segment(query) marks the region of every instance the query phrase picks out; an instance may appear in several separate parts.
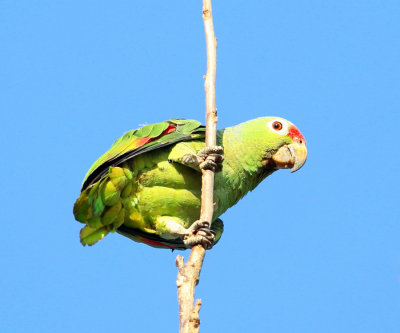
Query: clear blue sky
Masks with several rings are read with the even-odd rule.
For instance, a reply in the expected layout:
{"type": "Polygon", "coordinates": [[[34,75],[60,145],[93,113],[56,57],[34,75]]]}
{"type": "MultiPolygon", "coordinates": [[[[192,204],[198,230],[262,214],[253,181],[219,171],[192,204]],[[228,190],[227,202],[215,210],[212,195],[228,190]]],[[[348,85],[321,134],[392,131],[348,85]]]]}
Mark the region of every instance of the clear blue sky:
{"type": "MultiPolygon", "coordinates": [[[[257,116],[278,115],[293,121],[307,138],[309,158],[303,169],[293,175],[286,171],[277,172],[223,216],[225,232],[220,243],[207,254],[196,295],[204,300],[201,315],[201,332],[396,332],[400,325],[400,234],[398,129],[399,125],[400,2],[396,1],[329,1],[214,1],[214,15],[218,46],[217,101],[220,127],[227,127],[257,116]]],[[[205,50],[200,1],[6,1],[0,2],[0,92],[2,159],[0,258],[0,332],[176,332],[178,327],[174,261],[177,254],[135,243],[117,234],[108,236],[92,248],[80,246],[78,235],[81,225],[73,220],[72,207],[87,169],[124,131],[177,116],[204,120],[203,75],[205,71],[205,50]]]]}

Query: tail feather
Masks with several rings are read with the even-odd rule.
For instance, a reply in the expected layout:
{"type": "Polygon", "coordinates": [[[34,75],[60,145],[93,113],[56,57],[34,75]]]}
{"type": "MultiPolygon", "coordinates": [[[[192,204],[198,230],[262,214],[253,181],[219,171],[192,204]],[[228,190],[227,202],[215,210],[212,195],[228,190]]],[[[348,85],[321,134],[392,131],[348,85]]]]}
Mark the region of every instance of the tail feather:
{"type": "Polygon", "coordinates": [[[117,167],[110,167],[107,175],[92,186],[82,191],[74,206],[73,213],[77,221],[87,224],[81,229],[80,238],[82,245],[92,245],[101,239],[110,232],[114,232],[123,224],[125,217],[125,210],[122,204],[122,199],[126,196],[131,194],[132,188],[132,174],[128,169],[117,167]]]}

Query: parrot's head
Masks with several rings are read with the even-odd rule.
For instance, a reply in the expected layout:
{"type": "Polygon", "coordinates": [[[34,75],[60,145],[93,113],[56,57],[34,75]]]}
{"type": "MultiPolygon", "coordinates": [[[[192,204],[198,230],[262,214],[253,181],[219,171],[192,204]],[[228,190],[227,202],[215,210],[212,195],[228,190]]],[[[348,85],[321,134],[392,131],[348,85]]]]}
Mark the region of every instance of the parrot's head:
{"type": "Polygon", "coordinates": [[[263,157],[263,165],[269,169],[291,169],[291,173],[300,169],[305,163],[307,156],[306,142],[303,136],[296,126],[290,122],[282,118],[276,117],[263,117],[257,119],[256,129],[258,142],[262,145],[261,147],[265,153],[263,157]]]}

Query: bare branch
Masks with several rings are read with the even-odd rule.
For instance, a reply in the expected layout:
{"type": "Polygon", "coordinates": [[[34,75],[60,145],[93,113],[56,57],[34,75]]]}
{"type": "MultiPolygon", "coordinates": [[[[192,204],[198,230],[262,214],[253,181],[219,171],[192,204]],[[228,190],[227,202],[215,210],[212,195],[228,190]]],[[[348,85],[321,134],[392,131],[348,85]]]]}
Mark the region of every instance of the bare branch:
{"type": "MultiPolygon", "coordinates": [[[[176,264],[179,270],[177,280],[179,309],[180,317],[180,333],[198,333],[200,324],[199,313],[201,302],[199,299],[193,307],[195,287],[198,283],[201,269],[205,254],[205,250],[202,245],[197,245],[192,248],[188,261],[185,265],[183,257],[179,256],[176,259],[176,264]]],[[[206,146],[216,146],[216,141],[217,113],[216,106],[216,50],[217,44],[214,29],[212,14],[211,0],[203,0],[203,17],[206,41],[207,57],[207,72],[205,78],[206,121],[206,146]]],[[[213,222],[213,201],[214,173],[209,170],[202,170],[202,187],[200,220],[213,222]]]]}
{"type": "Polygon", "coordinates": [[[195,307],[193,307],[195,287],[198,283],[205,252],[204,248],[200,244],[193,248],[186,264],[184,264],[182,255],[177,257],[176,262],[179,270],[177,280],[180,323],[180,333],[194,333],[199,331],[199,326],[200,322],[199,317],[199,313],[201,302],[200,300],[197,301],[195,307]]]}

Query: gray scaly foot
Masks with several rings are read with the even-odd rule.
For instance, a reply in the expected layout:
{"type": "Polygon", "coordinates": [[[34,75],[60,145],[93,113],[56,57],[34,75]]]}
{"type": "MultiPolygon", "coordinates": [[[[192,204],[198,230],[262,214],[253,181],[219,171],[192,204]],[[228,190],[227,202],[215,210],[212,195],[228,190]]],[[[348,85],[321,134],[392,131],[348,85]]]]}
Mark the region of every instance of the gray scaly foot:
{"type": "Polygon", "coordinates": [[[194,245],[201,244],[206,250],[211,249],[215,242],[215,232],[209,229],[210,222],[197,220],[188,229],[188,233],[183,237],[183,241],[185,245],[189,248],[193,247],[194,245]]]}
{"type": "Polygon", "coordinates": [[[224,159],[223,154],[223,147],[221,146],[210,146],[202,149],[198,152],[197,156],[199,163],[199,168],[202,170],[210,170],[214,172],[218,172],[222,170],[222,163],[224,159]]]}

